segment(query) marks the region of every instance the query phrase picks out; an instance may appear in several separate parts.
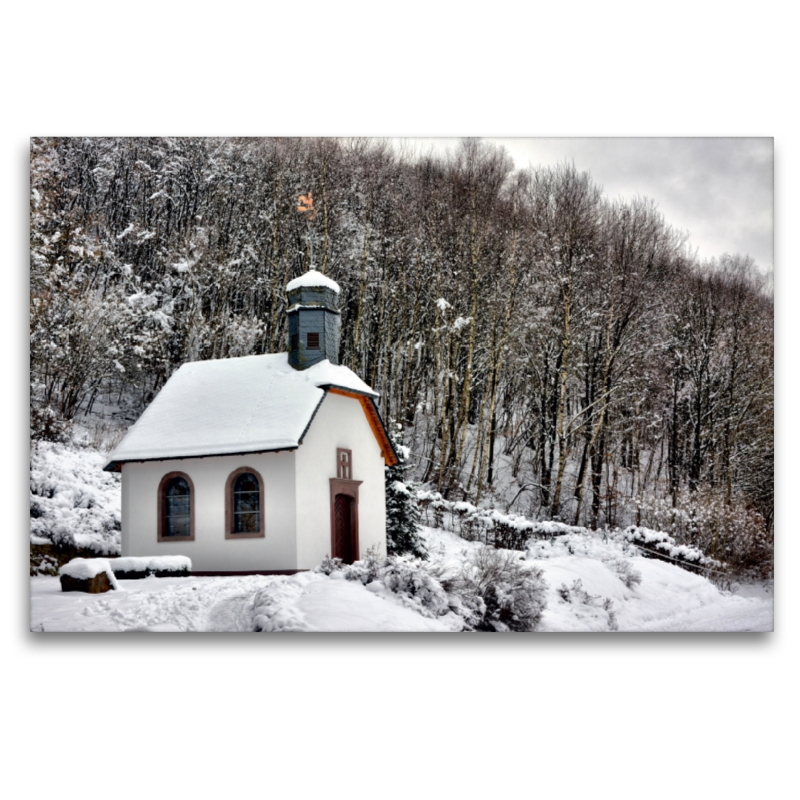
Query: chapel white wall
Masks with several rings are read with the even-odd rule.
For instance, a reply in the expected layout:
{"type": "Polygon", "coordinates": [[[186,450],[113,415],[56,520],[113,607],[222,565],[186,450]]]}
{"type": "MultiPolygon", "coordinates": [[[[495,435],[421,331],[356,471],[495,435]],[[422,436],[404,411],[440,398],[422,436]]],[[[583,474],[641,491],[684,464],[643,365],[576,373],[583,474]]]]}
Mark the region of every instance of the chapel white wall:
{"type": "Polygon", "coordinates": [[[384,462],[380,448],[359,400],[329,392],[322,403],[303,442],[296,452],[295,466],[297,478],[297,564],[299,569],[311,569],[332,552],[330,501],[330,479],[337,477],[336,448],[352,449],[353,479],[364,481],[359,488],[359,556],[363,557],[369,547],[377,546],[380,553],[386,555],[386,531],[384,462]]]}
{"type": "Polygon", "coordinates": [[[148,462],[126,462],[122,468],[122,556],[183,555],[190,557],[194,571],[297,570],[295,471],[295,451],[237,456],[219,456],[148,462]],[[229,474],[240,467],[251,467],[260,473],[264,482],[265,537],[239,540],[225,539],[225,487],[229,474]],[[158,487],[163,476],[174,471],[184,472],[191,478],[194,487],[195,541],[157,542],[158,487]]]}

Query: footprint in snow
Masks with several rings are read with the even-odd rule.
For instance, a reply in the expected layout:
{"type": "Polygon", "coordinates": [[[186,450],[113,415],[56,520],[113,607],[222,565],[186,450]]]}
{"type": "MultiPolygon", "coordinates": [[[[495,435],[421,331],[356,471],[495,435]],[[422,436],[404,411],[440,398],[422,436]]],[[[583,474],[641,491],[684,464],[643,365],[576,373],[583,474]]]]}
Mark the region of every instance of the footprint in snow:
{"type": "Polygon", "coordinates": [[[242,594],[227,597],[215,604],[209,611],[205,629],[209,632],[238,632],[243,631],[252,632],[254,629],[253,594],[242,594]]]}

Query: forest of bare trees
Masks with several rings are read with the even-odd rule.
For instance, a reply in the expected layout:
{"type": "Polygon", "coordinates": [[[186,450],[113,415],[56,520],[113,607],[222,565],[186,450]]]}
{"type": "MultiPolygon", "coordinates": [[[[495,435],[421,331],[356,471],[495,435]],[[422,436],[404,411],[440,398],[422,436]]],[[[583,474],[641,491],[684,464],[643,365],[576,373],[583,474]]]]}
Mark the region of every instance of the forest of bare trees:
{"type": "Polygon", "coordinates": [[[342,361],[379,391],[382,415],[403,423],[417,476],[452,499],[463,498],[592,527],[680,520],[688,540],[700,518],[717,520],[719,553],[742,526],[770,539],[773,525],[773,298],[751,258],[726,254],[699,264],[684,235],[672,228],[649,199],[609,200],[588,174],[569,164],[517,171],[503,148],[468,139],[451,155],[405,155],[383,140],[281,139],[32,139],[30,307],[31,437],[52,438],[72,418],[105,408],[133,421],[182,362],[286,350],[285,284],[311,266],[306,220],[295,211],[299,194],[314,192],[314,264],[341,285],[342,361]]]}

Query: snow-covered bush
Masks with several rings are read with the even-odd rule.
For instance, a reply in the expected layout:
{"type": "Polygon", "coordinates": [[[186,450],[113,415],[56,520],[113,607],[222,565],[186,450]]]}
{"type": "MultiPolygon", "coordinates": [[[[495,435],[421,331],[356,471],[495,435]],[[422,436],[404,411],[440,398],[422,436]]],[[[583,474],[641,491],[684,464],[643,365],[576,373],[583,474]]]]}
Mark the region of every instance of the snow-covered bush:
{"type": "Polygon", "coordinates": [[[118,555],[120,551],[121,503],[119,474],[102,472],[105,460],[102,454],[91,448],[80,447],[75,442],[63,443],[40,441],[32,446],[30,457],[30,535],[48,540],[58,548],[87,550],[100,555],[118,555]]]}
{"type": "Polygon", "coordinates": [[[493,543],[495,547],[510,550],[525,550],[528,542],[531,536],[531,530],[525,527],[515,525],[513,519],[505,519],[496,521],[493,532],[494,536],[493,543]]]}
{"type": "Polygon", "coordinates": [[[30,575],[33,576],[41,575],[46,576],[52,576],[57,575],[60,564],[59,559],[39,546],[31,544],[30,571],[30,575]]]}
{"type": "Polygon", "coordinates": [[[387,550],[390,555],[408,554],[424,560],[428,557],[423,541],[419,533],[420,514],[415,487],[406,483],[407,463],[410,450],[403,445],[403,430],[401,425],[394,424],[390,426],[390,436],[399,460],[393,467],[385,467],[386,511],[387,550]]]}
{"type": "Polygon", "coordinates": [[[123,557],[108,560],[110,567],[116,576],[121,579],[139,579],[147,577],[189,577],[191,570],[191,560],[184,556],[153,556],[149,557],[123,557]]]}
{"type": "Polygon", "coordinates": [[[341,558],[333,558],[327,555],[323,560],[313,571],[329,576],[333,573],[341,570],[343,566],[343,562],[341,558]]]}
{"type": "Polygon", "coordinates": [[[486,631],[534,631],[546,606],[547,584],[540,569],[526,563],[518,553],[484,546],[474,551],[462,565],[456,574],[442,581],[447,590],[459,596],[464,612],[475,630],[486,631]]]}
{"type": "Polygon", "coordinates": [[[440,493],[417,489],[416,496],[426,524],[455,533],[468,541],[478,541],[502,549],[525,550],[532,539],[549,538],[575,532],[583,532],[587,529],[567,525],[556,521],[532,521],[521,515],[504,513],[494,508],[479,508],[465,501],[450,501],[442,497],[440,493]]]}
{"type": "Polygon", "coordinates": [[[437,492],[431,492],[421,489],[417,489],[416,496],[418,506],[424,516],[425,524],[437,528],[444,528],[444,512],[450,508],[451,504],[442,498],[441,494],[437,492]]]}
{"type": "Polygon", "coordinates": [[[41,387],[31,383],[29,424],[30,438],[32,442],[44,440],[64,443],[68,439],[68,424],[51,405],[47,405],[39,399],[42,393],[41,387]]]}
{"type": "Polygon", "coordinates": [[[467,541],[487,542],[490,537],[489,532],[493,524],[491,520],[479,514],[472,514],[462,522],[460,533],[461,537],[467,541]]]}
{"type": "MultiPolygon", "coordinates": [[[[376,548],[369,548],[362,559],[357,561],[352,564],[341,564],[340,568],[345,578],[352,581],[357,581],[364,585],[371,583],[378,579],[387,565],[396,559],[392,557],[383,557],[379,555],[376,548]]],[[[334,562],[341,561],[340,559],[330,559],[334,562]]]]}
{"type": "Polygon", "coordinates": [[[405,605],[430,618],[441,617],[449,613],[461,618],[464,631],[534,631],[546,604],[545,596],[547,587],[540,570],[526,563],[518,553],[497,550],[483,546],[453,571],[452,567],[403,556],[380,557],[373,552],[351,565],[343,565],[340,560],[327,558],[314,570],[327,576],[339,571],[345,579],[359,582],[379,593],[383,590],[391,593],[405,605]]]}
{"type": "Polygon", "coordinates": [[[613,605],[613,601],[609,598],[604,598],[590,595],[583,587],[581,579],[576,579],[570,587],[562,583],[556,590],[562,601],[581,607],[580,615],[587,615],[595,618],[606,617],[608,629],[612,631],[618,630],[618,623],[613,605]]]}
{"type": "Polygon", "coordinates": [[[346,580],[357,581],[363,585],[380,584],[387,590],[400,598],[406,606],[413,608],[425,616],[432,618],[446,614],[450,609],[449,598],[442,586],[425,562],[405,556],[393,556],[381,557],[371,548],[362,559],[350,565],[343,565],[340,559],[327,558],[313,571],[328,575],[340,571],[346,580]]]}
{"type": "Polygon", "coordinates": [[[768,579],[774,575],[774,539],[762,515],[734,496],[728,503],[724,494],[717,490],[705,489],[695,492],[684,492],[678,495],[676,506],[667,500],[651,499],[640,504],[639,513],[643,525],[668,533],[678,544],[697,548],[710,558],[723,563],[726,573],[737,580],[768,579]]]}
{"type": "Polygon", "coordinates": [[[465,521],[474,515],[478,512],[478,508],[470,503],[464,501],[460,501],[452,504],[450,508],[451,513],[458,519],[458,533],[463,536],[464,532],[465,521]]]}
{"type": "Polygon", "coordinates": [[[611,570],[617,574],[627,588],[631,589],[642,583],[642,577],[641,572],[634,568],[630,562],[623,558],[619,558],[604,562],[611,570]]]}
{"type": "Polygon", "coordinates": [[[381,575],[381,580],[386,589],[396,594],[418,599],[421,606],[431,611],[434,616],[441,616],[449,612],[451,604],[448,595],[438,580],[416,562],[396,557],[391,563],[387,564],[381,575]]]}
{"type": "Polygon", "coordinates": [[[718,561],[705,555],[701,550],[696,547],[677,543],[673,537],[663,531],[657,531],[641,527],[631,526],[624,531],[625,539],[639,547],[643,555],[664,560],[672,560],[684,566],[702,571],[700,568],[722,570],[725,566],[718,561]]]}
{"type": "Polygon", "coordinates": [[[593,531],[586,529],[548,539],[536,539],[531,542],[525,557],[530,560],[548,559],[576,555],[595,559],[605,563],[621,558],[636,557],[641,555],[638,549],[626,539],[620,531],[593,531]]]}

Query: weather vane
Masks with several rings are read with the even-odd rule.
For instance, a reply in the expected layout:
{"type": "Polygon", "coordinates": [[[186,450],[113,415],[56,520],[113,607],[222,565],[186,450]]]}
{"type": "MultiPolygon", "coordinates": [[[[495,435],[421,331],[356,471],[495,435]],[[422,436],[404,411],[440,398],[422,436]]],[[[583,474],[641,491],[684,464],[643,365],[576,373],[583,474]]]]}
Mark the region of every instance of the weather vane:
{"type": "Polygon", "coordinates": [[[308,231],[308,237],[310,253],[310,266],[313,270],[313,246],[314,242],[313,229],[310,223],[315,219],[316,213],[313,204],[313,196],[311,190],[307,193],[300,196],[298,201],[297,212],[304,215],[307,223],[308,231]]]}

